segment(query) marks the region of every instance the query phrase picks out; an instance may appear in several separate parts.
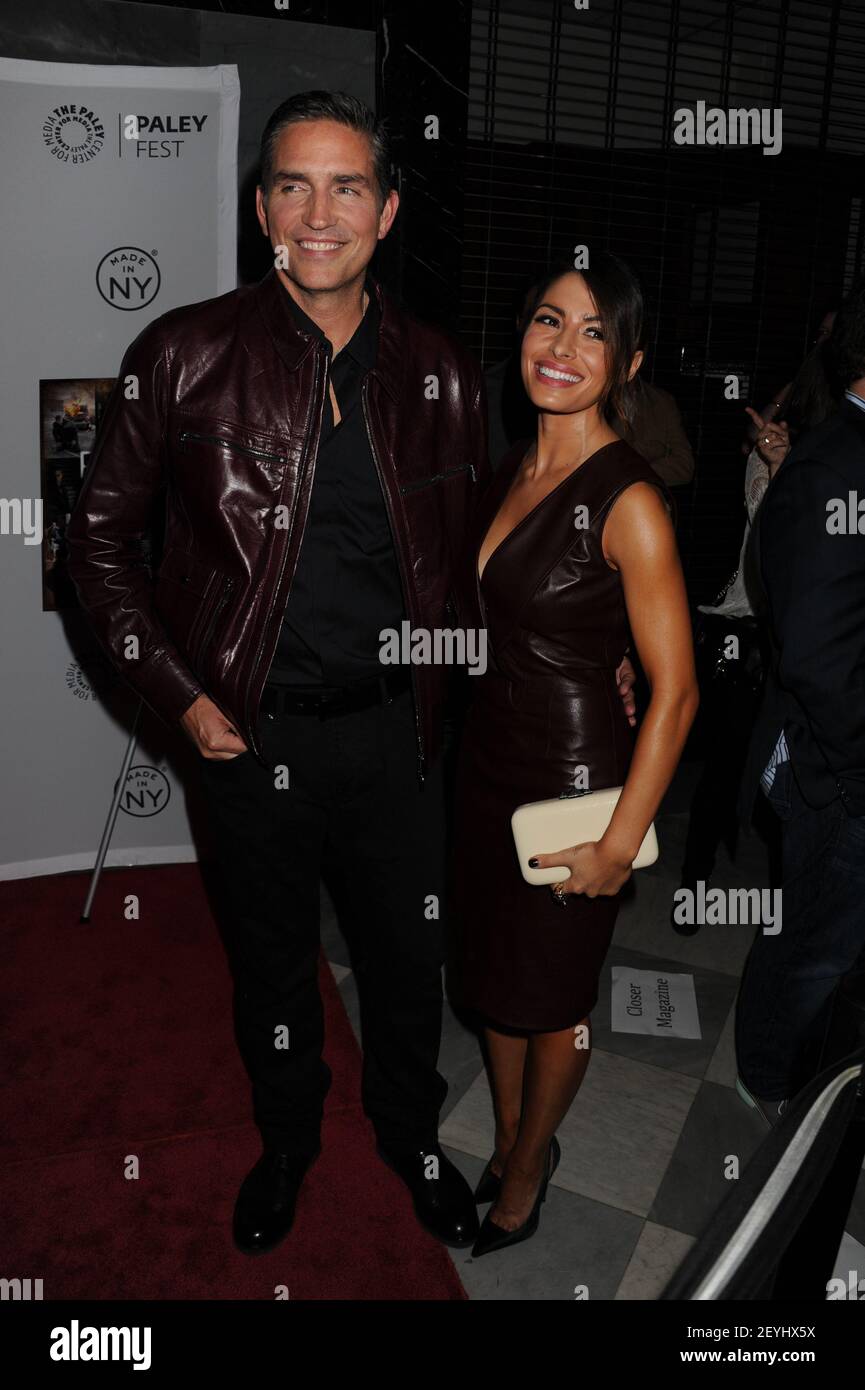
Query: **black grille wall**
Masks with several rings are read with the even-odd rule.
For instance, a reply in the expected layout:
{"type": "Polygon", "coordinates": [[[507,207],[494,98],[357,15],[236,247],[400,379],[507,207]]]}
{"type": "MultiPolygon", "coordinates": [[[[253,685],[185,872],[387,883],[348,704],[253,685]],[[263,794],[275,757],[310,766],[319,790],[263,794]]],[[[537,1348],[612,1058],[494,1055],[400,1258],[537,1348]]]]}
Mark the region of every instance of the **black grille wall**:
{"type": "Polygon", "coordinates": [[[506,356],[512,344],[514,301],[546,264],[569,256],[576,245],[604,246],[627,258],[642,279],[652,323],[645,373],[678,399],[698,462],[695,481],[679,493],[679,534],[690,587],[696,602],[711,596],[734,564],[741,538],[744,405],[766,403],[790,379],[810,343],[817,321],[863,269],[863,149],[865,138],[865,6],[855,0],[770,0],[746,5],[695,0],[593,0],[585,11],[563,3],[490,0],[473,8],[461,308],[461,334],[487,367],[506,356]],[[781,108],[782,148],[774,156],[757,147],[678,145],[672,140],[676,110],[701,103],[722,108],[781,108]],[[725,378],[739,377],[741,400],[725,400],[725,378]]]}

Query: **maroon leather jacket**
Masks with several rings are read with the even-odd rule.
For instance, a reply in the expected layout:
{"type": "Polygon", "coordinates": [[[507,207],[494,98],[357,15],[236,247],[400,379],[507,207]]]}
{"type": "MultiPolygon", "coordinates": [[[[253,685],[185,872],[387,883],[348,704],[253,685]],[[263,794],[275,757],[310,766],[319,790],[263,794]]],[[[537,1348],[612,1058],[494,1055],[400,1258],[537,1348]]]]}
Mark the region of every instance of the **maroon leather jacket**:
{"type": "MultiPolygon", "coordinates": [[[[295,327],[280,279],[273,268],[258,284],[164,314],[146,327],[125,354],[68,531],[69,569],[83,607],[113,663],[155,712],[169,723],[176,722],[201,692],[212,698],[261,760],[258,708],[280,629],[306,523],[325,397],[326,358],[323,346],[295,327]],[[161,564],[155,577],[143,560],[141,544],[163,486],[167,508],[161,564]]],[[[481,493],[489,472],[483,380],[478,364],[448,336],[411,318],[376,284],[382,316],[377,361],[362,385],[364,413],[392,529],[411,628],[449,628],[456,623],[451,581],[475,496],[481,493]]],[[[440,749],[448,667],[416,665],[413,677],[420,776],[440,749]]]]}

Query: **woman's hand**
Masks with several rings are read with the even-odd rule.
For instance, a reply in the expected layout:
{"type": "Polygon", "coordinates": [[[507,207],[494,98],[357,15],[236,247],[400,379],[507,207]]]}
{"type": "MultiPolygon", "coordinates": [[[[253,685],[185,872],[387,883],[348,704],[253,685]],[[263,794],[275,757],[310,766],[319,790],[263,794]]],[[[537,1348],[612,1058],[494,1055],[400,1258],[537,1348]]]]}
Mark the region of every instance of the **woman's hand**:
{"type": "Polygon", "coordinates": [[[756,446],[760,456],[768,466],[771,479],[788,454],[791,446],[788,426],[785,421],[768,422],[750,407],[746,407],[746,411],[752,419],[757,429],[756,446]]]}
{"type": "Polygon", "coordinates": [[[555,896],[565,898],[571,894],[583,893],[590,898],[613,895],[618,891],[632,874],[632,860],[602,840],[595,842],[588,842],[560,851],[534,856],[529,862],[532,867],[542,868],[565,866],[571,870],[569,879],[550,886],[555,896]]]}
{"type": "Polygon", "coordinates": [[[615,674],[619,693],[622,699],[625,713],[631,726],[636,726],[636,705],[633,690],[636,679],[636,673],[627,655],[625,655],[615,674]]]}

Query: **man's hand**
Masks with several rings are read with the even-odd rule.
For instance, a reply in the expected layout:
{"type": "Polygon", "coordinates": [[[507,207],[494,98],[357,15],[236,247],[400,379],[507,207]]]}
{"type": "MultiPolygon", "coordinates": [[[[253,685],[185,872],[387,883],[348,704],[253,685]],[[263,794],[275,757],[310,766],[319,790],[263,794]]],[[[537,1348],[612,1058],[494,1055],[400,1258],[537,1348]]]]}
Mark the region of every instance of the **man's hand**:
{"type": "Polygon", "coordinates": [[[248,750],[246,745],[214,702],[202,693],[181,717],[180,723],[202,756],[211,760],[230,760],[248,750]]]}
{"type": "Polygon", "coordinates": [[[624,709],[631,726],[636,726],[636,704],[632,692],[636,678],[634,669],[627,656],[625,656],[616,672],[616,677],[618,689],[624,704],[624,709]]]}

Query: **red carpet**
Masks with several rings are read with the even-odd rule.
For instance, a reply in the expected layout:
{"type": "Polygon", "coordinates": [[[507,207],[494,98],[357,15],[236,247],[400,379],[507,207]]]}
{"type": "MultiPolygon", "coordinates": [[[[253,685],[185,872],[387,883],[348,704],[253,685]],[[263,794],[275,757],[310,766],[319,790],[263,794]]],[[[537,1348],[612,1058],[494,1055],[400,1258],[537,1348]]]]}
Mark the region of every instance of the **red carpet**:
{"type": "Polygon", "coordinates": [[[231,1244],[230,1222],[237,1187],[261,1149],[252,1121],[248,1082],[233,1039],[230,972],[197,864],[107,871],[100,885],[91,926],[77,924],[87,877],[73,874],[0,884],[3,923],[2,1044],[5,1074],[0,1141],[4,1276],[43,1278],[44,1299],[269,1299],[284,1284],[291,1299],[454,1300],[467,1297],[446,1251],[417,1225],[406,1189],[375,1155],[372,1129],[359,1106],[360,1053],[330,970],[322,960],[321,974],[332,1085],[326,1104],[322,1152],[301,1190],[294,1230],[269,1256],[244,1257],[231,1244]],[[134,892],[140,899],[139,921],[124,918],[124,898],[134,892]],[[139,1177],[126,1177],[131,1155],[138,1159],[139,1177]]]}

